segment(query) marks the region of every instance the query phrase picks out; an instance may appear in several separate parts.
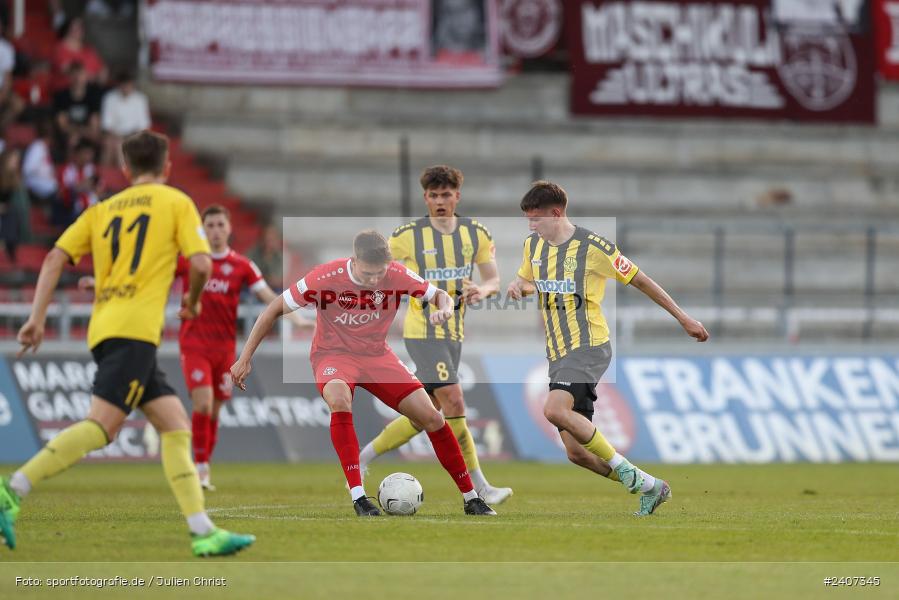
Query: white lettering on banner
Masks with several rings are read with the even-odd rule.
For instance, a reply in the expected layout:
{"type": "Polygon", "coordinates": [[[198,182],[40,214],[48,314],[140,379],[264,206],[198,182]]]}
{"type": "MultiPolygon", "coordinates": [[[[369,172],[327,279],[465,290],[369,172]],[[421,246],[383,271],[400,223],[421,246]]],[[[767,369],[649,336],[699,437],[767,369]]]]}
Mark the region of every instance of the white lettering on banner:
{"type": "Polygon", "coordinates": [[[896,361],[896,368],[892,369],[884,360],[877,358],[873,358],[868,360],[868,368],[870,373],[871,379],[873,379],[877,397],[881,399],[884,407],[889,408],[896,408],[899,403],[899,360],[896,361]]]}
{"type": "Polygon", "coordinates": [[[223,404],[220,416],[221,426],[236,428],[245,427],[249,428],[273,426],[326,427],[330,426],[330,412],[324,400],[319,398],[313,400],[305,397],[267,396],[262,398],[256,397],[237,397],[223,404]]]}
{"type": "Polygon", "coordinates": [[[0,393],[0,427],[6,426],[10,424],[12,420],[12,410],[10,404],[8,400],[4,394],[0,393]]]}
{"type": "Polygon", "coordinates": [[[797,2],[781,2],[780,10],[787,20],[771,19],[767,7],[760,5],[694,2],[605,2],[598,6],[588,2],[581,5],[583,47],[586,62],[611,66],[588,97],[596,105],[718,106],[772,110],[785,108],[786,100],[777,86],[771,70],[775,70],[785,89],[806,111],[828,111],[845,102],[855,89],[859,63],[845,23],[858,17],[858,0],[844,0],[843,10],[855,11],[847,18],[837,18],[835,3],[829,3],[813,2],[814,19],[789,20],[808,11],[808,6],[795,11],[797,2]]]}
{"type": "Polygon", "coordinates": [[[705,400],[708,396],[702,383],[701,372],[695,364],[687,360],[677,359],[663,361],[662,370],[675,407],[681,411],[686,411],[694,408],[694,402],[700,406],[707,404],[705,400]]]}
{"type": "Polygon", "coordinates": [[[655,407],[656,403],[654,395],[665,390],[663,379],[658,376],[661,361],[653,359],[631,359],[623,363],[623,368],[628,378],[632,383],[631,388],[639,406],[644,411],[652,411],[655,407]],[[637,381],[640,385],[634,385],[637,381]]]}
{"type": "Polygon", "coordinates": [[[849,407],[857,409],[878,409],[880,404],[877,397],[872,395],[865,395],[865,391],[873,391],[873,383],[865,371],[865,365],[863,360],[859,358],[845,358],[836,360],[833,367],[838,381],[845,394],[849,407]]]}
{"type": "Polygon", "coordinates": [[[624,362],[623,369],[635,400],[644,412],[649,433],[662,461],[679,463],[700,462],[736,462],[759,463],[778,461],[838,462],[844,460],[867,461],[899,461],[899,415],[896,411],[899,397],[899,360],[888,361],[880,357],[817,357],[811,358],[733,359],[720,357],[709,360],[705,369],[700,362],[683,359],[634,358],[624,362]]]}
{"type": "Polygon", "coordinates": [[[842,408],[844,404],[841,395],[826,386],[821,380],[829,369],[828,359],[820,358],[812,360],[810,364],[806,365],[803,360],[798,358],[790,360],[790,367],[804,401],[806,408],[818,408],[823,403],[837,409],[842,408]]]}
{"type": "Polygon", "coordinates": [[[606,2],[598,7],[588,3],[582,4],[584,49],[588,62],[612,64],[628,60],[690,63],[705,61],[729,62],[757,67],[774,66],[780,61],[780,46],[778,35],[761,35],[762,16],[759,8],[747,5],[735,6],[728,4],[684,4],[668,2],[636,2],[606,2]]]}
{"type": "Polygon", "coordinates": [[[25,392],[40,390],[45,391],[60,389],[68,391],[75,390],[91,390],[96,368],[96,364],[92,362],[86,364],[74,361],[66,361],[60,366],[55,362],[42,363],[37,361],[27,362],[16,361],[13,365],[13,370],[20,388],[25,392]]]}
{"type": "Polygon", "coordinates": [[[43,392],[35,392],[28,395],[26,404],[31,415],[39,421],[58,421],[62,420],[79,421],[85,418],[89,411],[92,395],[88,392],[73,392],[69,395],[62,392],[57,392],[50,394],[43,392]]]}
{"type": "Polygon", "coordinates": [[[749,383],[752,387],[753,393],[759,409],[773,409],[778,401],[785,409],[796,410],[801,407],[801,399],[790,376],[786,362],[780,358],[772,359],[770,371],[759,359],[749,358],[744,361],[743,368],[749,383]]]}
{"type": "Polygon", "coordinates": [[[289,60],[289,54],[345,56],[349,58],[367,58],[372,54],[384,57],[410,54],[421,50],[426,34],[419,7],[387,8],[291,6],[254,6],[253,2],[230,4],[216,2],[170,1],[147,5],[146,21],[149,37],[167,50],[206,50],[212,46],[222,53],[259,53],[270,55],[273,60],[289,60]]]}

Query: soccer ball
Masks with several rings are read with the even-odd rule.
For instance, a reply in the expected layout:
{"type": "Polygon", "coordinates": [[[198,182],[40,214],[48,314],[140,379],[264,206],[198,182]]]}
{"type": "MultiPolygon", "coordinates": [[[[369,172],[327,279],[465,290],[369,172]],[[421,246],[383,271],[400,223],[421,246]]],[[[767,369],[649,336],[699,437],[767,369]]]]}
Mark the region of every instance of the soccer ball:
{"type": "Polygon", "coordinates": [[[410,516],[416,513],[423,501],[423,489],[418,480],[410,474],[399,472],[387,476],[380,484],[378,490],[378,500],[382,508],[390,515],[410,516]]]}

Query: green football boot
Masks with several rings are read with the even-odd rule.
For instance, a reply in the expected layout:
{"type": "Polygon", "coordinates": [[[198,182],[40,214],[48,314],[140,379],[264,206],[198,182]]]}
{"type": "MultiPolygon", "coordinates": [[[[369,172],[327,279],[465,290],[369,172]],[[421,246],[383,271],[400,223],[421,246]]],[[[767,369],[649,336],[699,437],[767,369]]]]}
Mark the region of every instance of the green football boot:
{"type": "Polygon", "coordinates": [[[10,488],[8,478],[0,478],[0,537],[3,541],[11,550],[16,548],[16,540],[14,526],[15,522],[20,511],[20,505],[21,501],[17,494],[10,488]]]}
{"type": "Polygon", "coordinates": [[[618,475],[620,482],[625,486],[629,493],[634,494],[638,492],[644,483],[644,479],[641,472],[633,465],[629,461],[625,460],[614,469],[618,475]]]}
{"type": "Polygon", "coordinates": [[[655,485],[651,491],[642,495],[640,499],[640,509],[633,514],[636,516],[649,516],[663,503],[672,497],[671,489],[668,483],[660,479],[656,479],[655,485]]]}
{"type": "Polygon", "coordinates": [[[234,554],[254,543],[256,538],[252,535],[239,534],[233,533],[223,529],[216,529],[204,536],[192,536],[192,550],[194,555],[199,557],[222,556],[234,554]]]}

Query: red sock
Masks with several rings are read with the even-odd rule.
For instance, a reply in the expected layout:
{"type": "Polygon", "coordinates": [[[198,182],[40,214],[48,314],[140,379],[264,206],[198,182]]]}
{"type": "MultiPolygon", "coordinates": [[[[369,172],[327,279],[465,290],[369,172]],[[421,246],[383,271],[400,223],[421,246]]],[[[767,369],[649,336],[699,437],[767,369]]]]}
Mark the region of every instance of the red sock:
{"type": "Polygon", "coordinates": [[[210,461],[217,443],[219,421],[216,419],[210,418],[209,434],[207,456],[210,461]]]}
{"type": "Polygon", "coordinates": [[[195,463],[207,463],[209,459],[208,449],[210,426],[210,417],[208,415],[194,411],[192,414],[192,440],[195,463]]]}
{"type": "Polygon", "coordinates": [[[461,492],[465,493],[473,490],[473,485],[457,440],[449,425],[445,423],[441,429],[427,434],[433,446],[440,463],[451,476],[461,492]]]}
{"type": "Polygon", "coordinates": [[[359,463],[359,444],[353,425],[352,412],[333,412],[331,416],[330,429],[332,444],[336,451],[344,471],[347,482],[350,488],[361,486],[362,481],[359,463]]]}

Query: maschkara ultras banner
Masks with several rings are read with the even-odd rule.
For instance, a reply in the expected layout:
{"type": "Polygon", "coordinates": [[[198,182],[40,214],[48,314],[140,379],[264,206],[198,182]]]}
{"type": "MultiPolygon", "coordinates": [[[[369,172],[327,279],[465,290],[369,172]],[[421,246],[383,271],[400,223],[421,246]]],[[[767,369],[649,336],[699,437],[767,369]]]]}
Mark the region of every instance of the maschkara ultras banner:
{"type": "Polygon", "coordinates": [[[572,62],[572,111],[579,114],[645,115],[677,117],[745,117],[838,122],[873,122],[875,118],[874,48],[868,1],[810,2],[799,0],[667,0],[663,1],[573,0],[565,3],[568,46],[572,62]]]}
{"type": "Polygon", "coordinates": [[[148,0],[142,21],[150,46],[151,71],[156,79],[188,82],[436,87],[495,87],[501,83],[496,5],[486,0],[148,0]]]}

